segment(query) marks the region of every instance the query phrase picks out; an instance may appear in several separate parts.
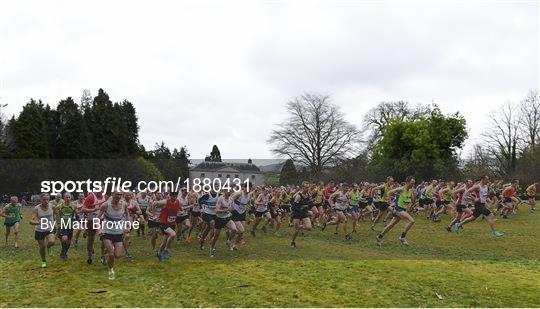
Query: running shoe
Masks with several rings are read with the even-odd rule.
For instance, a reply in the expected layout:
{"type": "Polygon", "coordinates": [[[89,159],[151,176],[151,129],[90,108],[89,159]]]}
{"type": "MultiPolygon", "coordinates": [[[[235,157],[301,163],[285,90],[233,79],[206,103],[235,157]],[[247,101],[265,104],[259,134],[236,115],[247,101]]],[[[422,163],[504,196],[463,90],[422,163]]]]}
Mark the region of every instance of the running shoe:
{"type": "Polygon", "coordinates": [[[450,226],[447,226],[446,229],[447,232],[451,232],[452,231],[450,226]]]}
{"type": "Polygon", "coordinates": [[[345,235],[345,240],[352,240],[352,238],[350,234],[346,234],[348,235],[345,235]]]}
{"type": "Polygon", "coordinates": [[[102,266],[105,266],[106,265],[106,261],[104,256],[101,256],[99,261],[102,266]]]}
{"type": "Polygon", "coordinates": [[[114,280],[115,278],[115,273],[113,269],[109,269],[108,274],[108,279],[110,280],[114,280]]]}
{"type": "Polygon", "coordinates": [[[322,224],[321,231],[324,232],[327,226],[327,223],[325,222],[322,224]]]}
{"type": "Polygon", "coordinates": [[[128,259],[132,259],[133,257],[127,250],[125,253],[125,257],[128,259]]]}
{"type": "Polygon", "coordinates": [[[406,246],[409,246],[409,243],[405,237],[400,237],[399,239],[401,243],[402,244],[406,246]]]}
{"type": "Polygon", "coordinates": [[[291,247],[294,248],[296,248],[296,244],[295,241],[292,241],[291,243],[291,247]]]}
{"type": "Polygon", "coordinates": [[[383,238],[380,234],[376,236],[376,241],[377,245],[380,245],[383,239],[383,238]]]}
{"type": "Polygon", "coordinates": [[[46,261],[42,261],[41,264],[41,268],[46,268],[47,266],[47,262],[46,261]]]}
{"type": "Polygon", "coordinates": [[[168,250],[164,250],[162,254],[162,258],[166,260],[169,260],[170,258],[170,254],[168,250]]]}
{"type": "Polygon", "coordinates": [[[215,257],[216,251],[215,247],[214,249],[213,247],[210,251],[210,257],[215,257]]]}
{"type": "Polygon", "coordinates": [[[199,246],[200,250],[204,250],[204,242],[200,241],[199,242],[199,246]]]}
{"type": "Polygon", "coordinates": [[[93,260],[92,261],[92,256],[88,256],[87,260],[87,264],[91,265],[93,260]]]}
{"type": "Polygon", "coordinates": [[[459,234],[463,228],[462,227],[461,223],[458,222],[454,224],[454,229],[457,234],[459,234]]]}
{"type": "Polygon", "coordinates": [[[504,235],[504,233],[499,232],[494,230],[494,231],[491,232],[491,236],[496,237],[500,237],[504,235]]]}

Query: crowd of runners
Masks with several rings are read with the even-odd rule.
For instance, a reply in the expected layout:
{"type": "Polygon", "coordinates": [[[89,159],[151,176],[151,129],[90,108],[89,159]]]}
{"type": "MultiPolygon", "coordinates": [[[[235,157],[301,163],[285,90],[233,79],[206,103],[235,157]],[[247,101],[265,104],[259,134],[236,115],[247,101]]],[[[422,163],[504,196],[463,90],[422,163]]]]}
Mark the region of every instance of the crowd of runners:
{"type": "MultiPolygon", "coordinates": [[[[304,183],[300,185],[275,187],[265,186],[252,188],[244,186],[237,192],[225,190],[221,192],[188,192],[185,188],[178,192],[112,192],[110,196],[97,192],[86,195],[81,193],[75,198],[69,193],[53,195],[41,194],[41,203],[33,208],[28,222],[35,227],[35,239],[38,245],[42,268],[47,266],[47,256],[53,256],[52,248],[57,238],[61,244],[60,259],[67,259],[70,247],[78,248],[81,237],[86,240],[87,264],[93,264],[96,240],[100,240],[100,263],[108,266],[108,275],[111,280],[115,278],[114,266],[115,260],[123,256],[128,259],[132,259],[131,244],[135,236],[149,240],[149,249],[159,261],[170,259],[169,247],[176,241],[182,241],[189,245],[197,245],[203,251],[208,245],[210,258],[216,256],[216,245],[222,233],[229,250],[237,250],[246,245],[246,238],[251,237],[255,242],[259,233],[272,233],[279,238],[282,225],[293,227],[289,246],[296,248],[297,235],[318,227],[324,232],[332,227],[334,234],[339,235],[340,227],[346,240],[350,240],[357,231],[359,224],[369,224],[372,230],[378,230],[374,240],[380,246],[385,235],[401,221],[405,224],[398,240],[408,247],[407,235],[415,223],[414,217],[424,217],[434,222],[440,221],[440,215],[450,215],[450,223],[444,228],[449,232],[460,233],[466,225],[480,218],[485,219],[494,238],[504,234],[496,230],[496,214],[505,219],[515,214],[522,203],[527,205],[529,211],[534,211],[538,181],[522,189],[517,179],[506,183],[502,181],[491,181],[488,177],[460,182],[437,180],[416,184],[414,178],[409,177],[402,183],[395,182],[391,176],[384,183],[336,184],[332,182],[325,184],[304,183]],[[92,223],[95,219],[102,224],[96,229],[92,223]],[[380,231],[377,227],[378,223],[384,225],[380,231]]],[[[19,248],[20,238],[21,206],[16,196],[0,212],[5,219],[5,246],[13,230],[15,248],[19,248]]]]}

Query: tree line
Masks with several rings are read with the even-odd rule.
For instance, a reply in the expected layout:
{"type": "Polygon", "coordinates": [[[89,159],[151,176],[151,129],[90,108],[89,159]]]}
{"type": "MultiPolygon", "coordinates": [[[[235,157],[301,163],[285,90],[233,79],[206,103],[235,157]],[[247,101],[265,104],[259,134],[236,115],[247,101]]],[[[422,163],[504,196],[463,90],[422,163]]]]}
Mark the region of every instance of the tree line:
{"type": "Polygon", "coordinates": [[[93,98],[88,90],[84,91],[78,104],[72,97],[60,100],[55,109],[39,100],[30,99],[19,114],[7,120],[0,118],[0,174],[5,176],[0,178],[0,186],[3,192],[17,193],[24,192],[39,192],[39,183],[43,180],[70,180],[103,179],[109,176],[120,177],[135,182],[141,180],[151,180],[174,179],[179,176],[185,178],[189,176],[189,152],[185,146],[170,150],[164,142],[156,143],[155,148],[147,151],[139,141],[139,130],[138,119],[135,108],[129,100],[113,103],[109,96],[103,89],[99,89],[98,94],[93,98]]]}
{"type": "Polygon", "coordinates": [[[274,154],[288,158],[281,170],[280,183],[297,183],[304,180],[313,181],[331,180],[353,182],[364,180],[381,182],[388,174],[401,179],[411,174],[419,180],[479,178],[483,175],[505,179],[516,178],[529,184],[540,174],[540,103],[538,91],[531,91],[518,103],[505,103],[489,115],[490,124],[483,136],[482,143],[473,146],[473,151],[467,156],[463,156],[462,151],[468,136],[466,119],[459,113],[444,114],[436,104],[419,104],[414,106],[405,101],[382,102],[368,111],[358,126],[347,122],[342,112],[329,96],[317,94],[302,94],[286,104],[289,117],[272,132],[268,140],[274,154]]]}

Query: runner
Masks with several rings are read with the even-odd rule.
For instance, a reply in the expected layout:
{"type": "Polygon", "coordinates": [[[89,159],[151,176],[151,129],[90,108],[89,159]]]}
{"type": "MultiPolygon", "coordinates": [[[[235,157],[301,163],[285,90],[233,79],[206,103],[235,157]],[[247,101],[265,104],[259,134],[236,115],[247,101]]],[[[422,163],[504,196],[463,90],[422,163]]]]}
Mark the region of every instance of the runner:
{"type": "Polygon", "coordinates": [[[294,231],[292,236],[291,247],[296,248],[296,240],[298,233],[302,230],[310,231],[312,227],[308,212],[311,207],[311,202],[309,196],[309,186],[305,181],[302,185],[302,189],[295,195],[292,205],[292,215],[293,221],[294,231]]]}
{"type": "Polygon", "coordinates": [[[435,212],[435,216],[437,219],[439,215],[447,210],[447,208],[451,208],[452,200],[453,195],[454,197],[454,192],[455,182],[453,181],[449,181],[444,188],[441,188],[438,193],[440,202],[438,206],[439,207],[436,213],[435,212]]]}
{"type": "Polygon", "coordinates": [[[231,218],[236,226],[237,237],[236,242],[239,246],[244,245],[245,241],[243,236],[245,231],[245,227],[244,222],[245,222],[246,212],[249,206],[249,200],[250,200],[248,188],[249,187],[245,184],[242,185],[242,190],[231,195],[231,200],[235,203],[232,205],[233,209],[231,213],[231,218]]]}
{"type": "Polygon", "coordinates": [[[454,227],[457,234],[459,234],[462,229],[462,226],[477,219],[481,215],[485,216],[489,225],[491,229],[491,235],[495,237],[499,237],[505,235],[495,230],[495,225],[496,219],[490,210],[486,208],[487,197],[489,192],[489,177],[485,176],[479,182],[468,189],[465,193],[476,193],[476,198],[474,208],[473,215],[465,219],[461,223],[459,222],[455,223],[454,227]]]}
{"type": "Polygon", "coordinates": [[[408,247],[409,243],[406,238],[407,233],[411,229],[415,222],[414,220],[407,211],[407,207],[408,207],[414,203],[416,198],[414,185],[415,181],[413,176],[407,177],[405,185],[388,191],[388,195],[390,196],[396,193],[398,193],[397,205],[395,205],[393,212],[394,215],[391,221],[385,227],[382,232],[377,235],[376,240],[379,245],[382,241],[384,235],[394,227],[399,221],[404,220],[406,221],[403,232],[399,238],[400,242],[408,247]]]}
{"type": "Polygon", "coordinates": [[[60,258],[64,260],[68,258],[67,254],[70,247],[71,241],[73,234],[73,226],[72,224],[75,218],[75,210],[77,206],[72,200],[72,195],[69,193],[65,193],[63,203],[58,203],[54,210],[57,214],[57,220],[59,223],[59,236],[61,243],[62,249],[60,254],[60,258]]]}
{"type": "Polygon", "coordinates": [[[41,260],[41,268],[47,268],[46,253],[46,249],[48,255],[52,257],[52,247],[55,243],[54,227],[55,225],[54,219],[55,215],[55,211],[49,204],[50,196],[46,193],[41,195],[41,203],[32,209],[30,224],[35,226],[35,239],[38,243],[41,260]]]}
{"type": "MultiPolygon", "coordinates": [[[[228,230],[228,234],[230,239],[234,239],[236,232],[236,227],[235,223],[231,219],[231,209],[233,209],[233,201],[231,198],[231,190],[225,190],[220,195],[216,203],[216,216],[215,231],[211,240],[210,257],[215,257],[216,251],[215,246],[221,231],[225,226],[228,230]]],[[[238,250],[238,244],[231,242],[230,247],[230,251],[238,250]]]]}
{"type": "Polygon", "coordinates": [[[280,237],[281,236],[278,232],[281,226],[282,220],[281,200],[281,196],[282,196],[281,192],[276,189],[272,192],[270,201],[268,202],[268,206],[271,217],[271,221],[274,228],[274,236],[280,237]]]}
{"type": "Polygon", "coordinates": [[[535,208],[536,201],[535,201],[537,189],[538,184],[539,186],[539,181],[536,181],[528,187],[527,186],[526,193],[527,197],[529,206],[530,206],[530,210],[531,212],[536,211],[536,206],[535,208]]]}
{"type": "Polygon", "coordinates": [[[357,184],[353,184],[353,186],[351,190],[347,193],[348,199],[349,197],[349,209],[352,219],[352,233],[356,233],[357,231],[357,227],[360,216],[360,207],[361,193],[359,189],[357,184]]]}
{"type": "Polygon", "coordinates": [[[425,191],[424,202],[424,209],[426,213],[427,219],[429,219],[435,222],[438,222],[439,220],[435,215],[436,208],[435,201],[435,193],[437,192],[438,182],[437,180],[432,180],[430,184],[426,187],[425,191]]]}
{"type": "Polygon", "coordinates": [[[215,233],[216,209],[216,204],[220,194],[212,190],[203,194],[199,199],[199,203],[202,207],[203,215],[203,220],[205,224],[202,232],[199,236],[199,246],[202,251],[204,248],[204,243],[209,233],[211,232],[211,238],[213,238],[215,233]]]}
{"type": "MultiPolygon", "coordinates": [[[[81,233],[84,229],[84,224],[83,224],[86,217],[82,210],[84,205],[84,200],[85,198],[84,193],[78,193],[78,198],[76,202],[75,215],[75,220],[79,222],[79,228],[75,229],[75,233],[74,241],[73,245],[76,250],[78,247],[78,243],[79,237],[81,233]]],[[[86,231],[85,234],[86,236],[86,231]]]]}
{"type": "MultiPolygon", "coordinates": [[[[138,229],[145,224],[145,219],[142,211],[139,205],[132,192],[126,192],[124,195],[124,201],[125,201],[129,217],[127,218],[130,223],[130,227],[134,226],[133,222],[138,222],[138,229]]],[[[129,250],[131,243],[131,232],[132,228],[124,231],[123,242],[124,249],[125,253],[125,258],[129,259],[133,258],[129,250]]]]}
{"type": "MultiPolygon", "coordinates": [[[[185,231],[191,230],[191,223],[189,217],[189,212],[192,207],[190,203],[188,193],[186,188],[181,188],[181,194],[178,198],[180,201],[180,207],[177,215],[176,222],[176,228],[177,240],[184,236],[185,231]]],[[[192,240],[191,235],[187,235],[185,239],[186,243],[191,245],[192,240]]]]}
{"type": "Polygon", "coordinates": [[[203,223],[204,223],[201,217],[201,213],[200,212],[201,208],[198,202],[199,198],[198,194],[195,192],[188,192],[188,204],[190,209],[191,219],[190,221],[191,225],[188,231],[187,239],[189,240],[189,245],[192,241],[192,237],[191,235],[194,228],[195,227],[199,228],[198,229],[198,235],[203,229],[203,223]]]}
{"type": "Polygon", "coordinates": [[[371,229],[374,230],[375,226],[383,215],[387,212],[390,204],[390,197],[391,197],[388,193],[392,188],[394,183],[394,179],[390,176],[388,176],[385,183],[382,184],[373,188],[372,191],[375,203],[375,207],[378,209],[378,213],[372,222],[371,229]],[[374,196],[377,195],[377,198],[374,196]]]}
{"type": "Polygon", "coordinates": [[[471,194],[465,193],[473,184],[472,180],[467,180],[466,183],[459,186],[457,188],[454,192],[456,196],[454,203],[455,207],[455,213],[454,217],[446,228],[447,231],[450,232],[452,227],[456,223],[472,215],[472,211],[468,207],[469,204],[471,204],[471,194]]]}
{"type": "Polygon", "coordinates": [[[255,200],[255,220],[252,225],[251,235],[256,238],[256,230],[259,224],[263,221],[262,229],[265,234],[267,231],[267,226],[272,219],[270,212],[268,210],[269,192],[267,187],[261,189],[259,194],[255,200]]]}
{"type": "Polygon", "coordinates": [[[157,257],[159,261],[166,260],[170,259],[169,247],[172,242],[176,237],[175,226],[176,228],[176,218],[179,210],[181,206],[178,198],[178,193],[174,191],[170,191],[167,199],[162,200],[155,203],[157,207],[161,206],[162,207],[159,219],[160,224],[159,227],[163,235],[163,239],[157,257]]]}
{"type": "Polygon", "coordinates": [[[21,205],[18,201],[18,197],[13,195],[10,199],[10,203],[4,207],[0,213],[0,217],[1,216],[5,218],[4,222],[5,230],[4,234],[5,236],[5,246],[8,246],[8,240],[10,233],[12,227],[14,231],[14,241],[15,239],[14,247],[19,249],[20,231],[19,227],[21,219],[21,205]]]}
{"type": "Polygon", "coordinates": [[[145,223],[148,219],[147,212],[146,214],[149,205],[151,201],[151,197],[148,195],[146,191],[141,191],[137,196],[137,203],[138,203],[142,213],[144,220],[140,225],[139,229],[137,229],[137,237],[139,237],[142,235],[143,238],[146,238],[145,229],[145,223]]]}
{"type": "Polygon", "coordinates": [[[347,222],[346,213],[349,206],[349,198],[347,195],[348,185],[343,183],[339,185],[339,190],[331,195],[329,199],[329,203],[331,208],[335,211],[335,218],[327,223],[323,223],[321,230],[324,231],[328,225],[336,225],[343,224],[343,230],[345,234],[345,239],[348,240],[352,239],[347,227],[347,222]]]}
{"type": "Polygon", "coordinates": [[[87,263],[92,265],[94,250],[94,242],[97,231],[93,226],[94,219],[99,220],[98,215],[101,207],[107,200],[107,196],[101,192],[95,192],[89,194],[84,201],[82,211],[86,217],[86,224],[85,228],[87,233],[87,263]]]}
{"type": "Polygon", "coordinates": [[[322,208],[323,196],[323,189],[318,186],[314,186],[311,193],[311,200],[313,201],[313,205],[310,210],[310,216],[311,220],[315,226],[319,227],[319,221],[320,217],[319,213],[319,209],[322,208]]]}
{"type": "Polygon", "coordinates": [[[158,230],[160,226],[160,218],[163,206],[162,202],[158,204],[157,201],[161,201],[161,195],[159,192],[155,192],[149,206],[147,210],[148,221],[148,225],[150,236],[150,241],[152,249],[153,254],[157,257],[159,252],[156,248],[156,244],[158,236],[158,230]]]}
{"type": "Polygon", "coordinates": [[[331,210],[329,206],[330,206],[329,200],[331,195],[335,192],[335,183],[332,181],[330,181],[323,191],[323,195],[322,210],[323,210],[320,214],[320,222],[327,222],[329,219],[329,214],[331,210]]]}
{"type": "Polygon", "coordinates": [[[117,191],[112,193],[112,197],[106,202],[101,204],[99,211],[99,217],[103,216],[103,227],[101,239],[106,250],[107,255],[108,277],[110,281],[115,279],[114,265],[115,259],[122,257],[123,243],[123,238],[124,230],[128,227],[124,224],[129,221],[129,215],[126,203],[122,198],[123,194],[117,191]]]}
{"type": "Polygon", "coordinates": [[[508,219],[508,213],[514,209],[515,204],[514,195],[516,195],[517,191],[517,183],[514,179],[514,181],[512,181],[510,185],[504,188],[502,192],[503,204],[503,208],[501,212],[501,217],[504,219],[508,219]]]}

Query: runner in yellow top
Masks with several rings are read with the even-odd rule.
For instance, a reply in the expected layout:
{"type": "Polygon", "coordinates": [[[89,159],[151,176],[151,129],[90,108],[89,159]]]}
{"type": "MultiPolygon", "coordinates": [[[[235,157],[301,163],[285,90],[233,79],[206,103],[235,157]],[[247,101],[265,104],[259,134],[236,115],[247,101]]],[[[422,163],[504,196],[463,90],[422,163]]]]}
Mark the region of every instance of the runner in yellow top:
{"type": "Polygon", "coordinates": [[[440,208],[435,214],[436,217],[447,209],[452,209],[452,198],[454,195],[455,184],[454,181],[449,181],[446,187],[438,191],[441,197],[441,206],[440,208]]]}
{"type": "Polygon", "coordinates": [[[537,190],[537,186],[539,185],[539,181],[537,181],[532,184],[526,189],[526,193],[528,198],[528,203],[531,208],[530,207],[531,212],[534,211],[536,211],[535,203],[535,199],[537,190]]]}
{"type": "Polygon", "coordinates": [[[378,213],[373,222],[370,229],[374,230],[375,224],[379,221],[383,214],[387,211],[390,204],[390,198],[389,191],[392,190],[394,183],[394,177],[388,176],[385,183],[375,187],[372,189],[372,193],[374,200],[375,207],[378,209],[378,213]]]}

